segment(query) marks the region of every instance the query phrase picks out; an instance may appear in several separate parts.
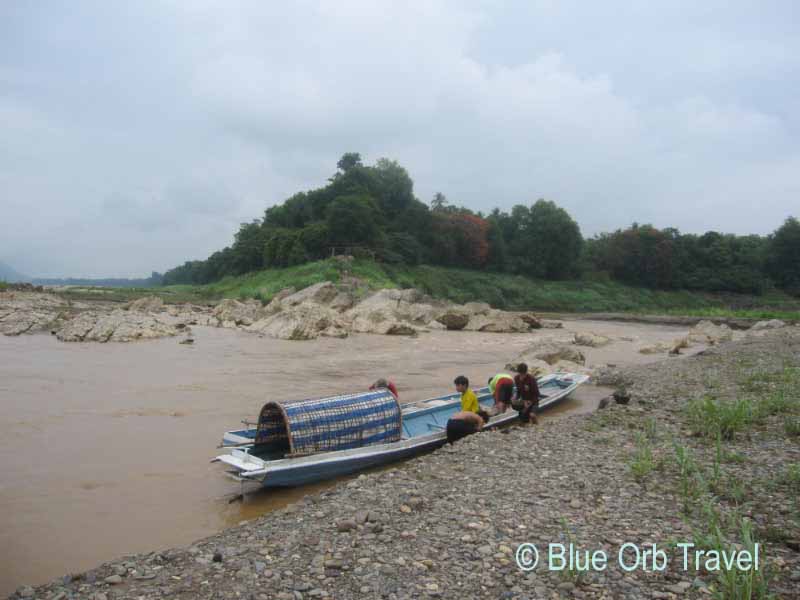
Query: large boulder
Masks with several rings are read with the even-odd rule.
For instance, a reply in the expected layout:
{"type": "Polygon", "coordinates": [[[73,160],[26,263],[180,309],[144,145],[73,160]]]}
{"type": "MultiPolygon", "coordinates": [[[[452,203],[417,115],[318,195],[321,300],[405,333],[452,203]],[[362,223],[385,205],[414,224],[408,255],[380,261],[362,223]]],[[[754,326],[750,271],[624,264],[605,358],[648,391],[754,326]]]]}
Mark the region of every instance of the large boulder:
{"type": "Polygon", "coordinates": [[[467,324],[464,329],[470,331],[475,331],[499,333],[518,333],[530,331],[530,326],[516,314],[497,310],[491,310],[487,313],[473,315],[467,324]]]}
{"type": "Polygon", "coordinates": [[[681,350],[684,349],[689,348],[690,344],[688,337],[676,338],[678,339],[673,340],[672,345],[669,351],[669,355],[679,355],[681,350]]]}
{"type": "Polygon", "coordinates": [[[607,345],[611,342],[610,338],[590,332],[579,332],[574,334],[574,344],[582,346],[597,348],[607,345]]]}
{"type": "Polygon", "coordinates": [[[453,308],[448,310],[437,318],[436,321],[444,326],[448,330],[463,330],[470,321],[470,314],[461,309],[453,308]]]}
{"type": "Polygon", "coordinates": [[[530,329],[539,329],[543,327],[543,323],[542,320],[532,313],[528,312],[524,312],[522,313],[517,313],[520,319],[527,323],[530,329]]]}
{"type": "Polygon", "coordinates": [[[512,362],[515,363],[524,362],[530,365],[536,360],[542,361],[550,365],[554,365],[561,361],[566,360],[581,365],[585,364],[585,356],[573,346],[565,344],[559,344],[551,342],[535,344],[522,351],[512,362]]]}
{"type": "Polygon", "coordinates": [[[492,310],[490,305],[488,303],[478,302],[469,302],[463,305],[463,310],[472,315],[483,315],[487,314],[492,310]]]}
{"type": "Polygon", "coordinates": [[[654,344],[644,346],[639,348],[638,352],[642,354],[648,355],[666,353],[670,352],[675,346],[675,344],[661,341],[654,344]]]}
{"type": "Polygon", "coordinates": [[[369,296],[345,313],[354,323],[358,322],[362,324],[366,322],[376,324],[383,321],[402,322],[407,322],[412,325],[424,325],[437,319],[447,308],[444,304],[436,302],[423,296],[417,289],[383,289],[369,296]]]}
{"type": "Polygon", "coordinates": [[[260,302],[256,300],[250,300],[243,302],[233,299],[223,299],[215,308],[211,314],[217,319],[219,325],[225,327],[248,326],[262,318],[265,312],[260,302]]]}
{"type": "Polygon", "coordinates": [[[302,340],[315,339],[321,336],[336,337],[347,337],[348,333],[347,324],[341,320],[338,314],[331,310],[312,303],[302,303],[259,320],[246,328],[247,331],[256,332],[273,338],[289,340],[302,340]]]}
{"type": "Polygon", "coordinates": [[[153,313],[160,312],[164,306],[163,298],[152,295],[150,296],[146,296],[133,301],[128,304],[128,310],[136,312],[149,313],[153,313]]]}
{"type": "Polygon", "coordinates": [[[108,313],[92,312],[85,312],[66,322],[56,331],[56,335],[59,340],[68,342],[85,341],[92,341],[105,342],[112,341],[125,342],[143,339],[150,339],[177,335],[178,330],[175,326],[168,324],[153,316],[148,314],[126,311],[119,309],[108,313]]]}
{"type": "Polygon", "coordinates": [[[716,325],[710,321],[702,320],[689,331],[688,338],[689,342],[712,345],[718,344],[722,342],[733,340],[733,332],[726,324],[716,325]]]}
{"type": "Polygon", "coordinates": [[[415,336],[420,329],[409,322],[392,318],[382,318],[377,320],[373,320],[367,317],[357,317],[352,320],[351,330],[355,332],[364,333],[370,333],[382,335],[402,335],[415,336]]]}
{"type": "Polygon", "coordinates": [[[328,304],[337,296],[339,292],[335,285],[329,281],[326,281],[311,285],[296,292],[282,298],[281,303],[284,308],[290,307],[309,302],[322,305],[328,304]]]}
{"type": "Polygon", "coordinates": [[[343,290],[338,292],[336,296],[330,301],[329,306],[330,308],[339,312],[343,312],[353,307],[358,302],[356,297],[350,290],[343,290]]]}
{"type": "Polygon", "coordinates": [[[282,303],[285,298],[295,293],[296,289],[293,287],[285,288],[279,291],[263,309],[262,314],[262,318],[278,313],[284,308],[282,303]]]}
{"type": "Polygon", "coordinates": [[[163,314],[159,317],[166,322],[173,324],[196,325],[216,325],[217,321],[206,307],[199,306],[188,303],[183,304],[168,305],[166,311],[166,316],[170,317],[169,321],[163,314]]]}

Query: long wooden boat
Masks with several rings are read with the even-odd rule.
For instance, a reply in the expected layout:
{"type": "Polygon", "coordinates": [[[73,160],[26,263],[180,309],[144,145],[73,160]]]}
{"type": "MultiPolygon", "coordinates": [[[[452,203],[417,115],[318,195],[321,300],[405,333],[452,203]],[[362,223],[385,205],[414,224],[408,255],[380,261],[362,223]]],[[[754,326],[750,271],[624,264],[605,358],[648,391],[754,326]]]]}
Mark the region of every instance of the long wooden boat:
{"type": "MultiPolygon", "coordinates": [[[[402,405],[386,389],[372,392],[285,403],[268,402],[262,409],[256,427],[225,432],[222,443],[229,451],[213,459],[227,465],[231,476],[238,481],[257,483],[265,487],[297,486],[348,474],[372,467],[399,461],[446,444],[445,428],[449,417],[460,410],[460,394],[453,394],[402,405]]],[[[556,373],[538,379],[541,395],[539,411],[545,410],[567,397],[580,385],[588,380],[588,376],[574,373],[556,373]]],[[[491,418],[485,429],[494,428],[518,419],[517,411],[511,409],[491,418]]],[[[488,410],[494,403],[488,388],[475,389],[480,405],[488,410]]]]}

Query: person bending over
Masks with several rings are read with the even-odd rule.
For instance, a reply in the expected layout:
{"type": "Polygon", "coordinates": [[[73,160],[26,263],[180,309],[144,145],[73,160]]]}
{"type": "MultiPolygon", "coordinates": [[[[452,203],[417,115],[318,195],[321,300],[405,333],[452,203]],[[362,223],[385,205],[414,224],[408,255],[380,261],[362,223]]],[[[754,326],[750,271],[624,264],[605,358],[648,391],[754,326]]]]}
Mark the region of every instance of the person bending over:
{"type": "Polygon", "coordinates": [[[493,394],[494,400],[493,414],[500,414],[505,412],[511,404],[514,387],[514,380],[511,375],[504,373],[499,373],[488,380],[488,385],[491,393],[493,394]]]}
{"type": "Polygon", "coordinates": [[[477,412],[464,411],[458,412],[451,416],[447,423],[446,429],[447,441],[451,444],[460,439],[483,429],[483,428],[490,418],[490,416],[485,410],[481,409],[477,412]]]}
{"type": "Polygon", "coordinates": [[[477,413],[480,408],[476,394],[469,388],[469,381],[467,377],[461,375],[455,378],[454,382],[456,389],[461,395],[461,411],[468,412],[477,413]]]}
{"type": "Polygon", "coordinates": [[[399,401],[399,395],[396,386],[392,380],[388,380],[384,378],[380,378],[373,383],[369,388],[370,392],[379,389],[388,389],[399,401]]]}

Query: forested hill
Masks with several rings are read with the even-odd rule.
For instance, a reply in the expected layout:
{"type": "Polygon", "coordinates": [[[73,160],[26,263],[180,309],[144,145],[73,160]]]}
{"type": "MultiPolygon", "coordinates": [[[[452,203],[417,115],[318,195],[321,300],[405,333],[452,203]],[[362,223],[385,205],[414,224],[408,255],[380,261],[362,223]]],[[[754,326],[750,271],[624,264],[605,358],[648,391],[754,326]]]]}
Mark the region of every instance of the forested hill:
{"type": "Polygon", "coordinates": [[[413,182],[406,170],[395,161],[380,159],[372,166],[364,166],[358,153],[347,153],[337,162],[338,169],[325,187],[295,194],[281,204],[268,208],[262,218],[241,225],[232,245],[214,253],[204,261],[190,261],[165,273],[163,284],[201,284],[262,269],[297,265],[344,252],[371,257],[388,264],[426,264],[518,274],[541,279],[569,279],[589,274],[656,289],[680,289],[760,293],[773,286],[800,295],[800,222],[790,216],[771,236],[739,236],[711,231],[702,235],[684,234],[673,228],[661,229],[639,224],[584,240],[575,219],[551,201],[539,200],[529,206],[517,205],[508,213],[496,209],[487,215],[451,204],[438,192],[428,206],[414,196],[413,182]]]}

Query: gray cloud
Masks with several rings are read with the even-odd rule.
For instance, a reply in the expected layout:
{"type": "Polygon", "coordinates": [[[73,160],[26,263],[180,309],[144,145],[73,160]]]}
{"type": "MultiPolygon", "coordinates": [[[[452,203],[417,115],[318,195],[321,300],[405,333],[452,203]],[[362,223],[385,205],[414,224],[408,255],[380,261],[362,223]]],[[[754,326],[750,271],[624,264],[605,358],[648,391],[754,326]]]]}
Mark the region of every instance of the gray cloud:
{"type": "Polygon", "coordinates": [[[368,162],[387,155],[407,167],[423,201],[438,191],[476,210],[505,209],[546,196],[569,210],[587,235],[641,221],[693,231],[770,232],[795,209],[800,185],[800,149],[796,109],[800,53],[795,3],[671,2],[658,6],[620,1],[591,6],[581,2],[299,2],[288,6],[272,3],[150,0],[125,6],[86,1],[59,6],[7,2],[0,10],[0,258],[31,275],[142,275],[206,255],[230,242],[236,227],[297,190],[323,185],[343,151],[360,151],[368,162]]]}

